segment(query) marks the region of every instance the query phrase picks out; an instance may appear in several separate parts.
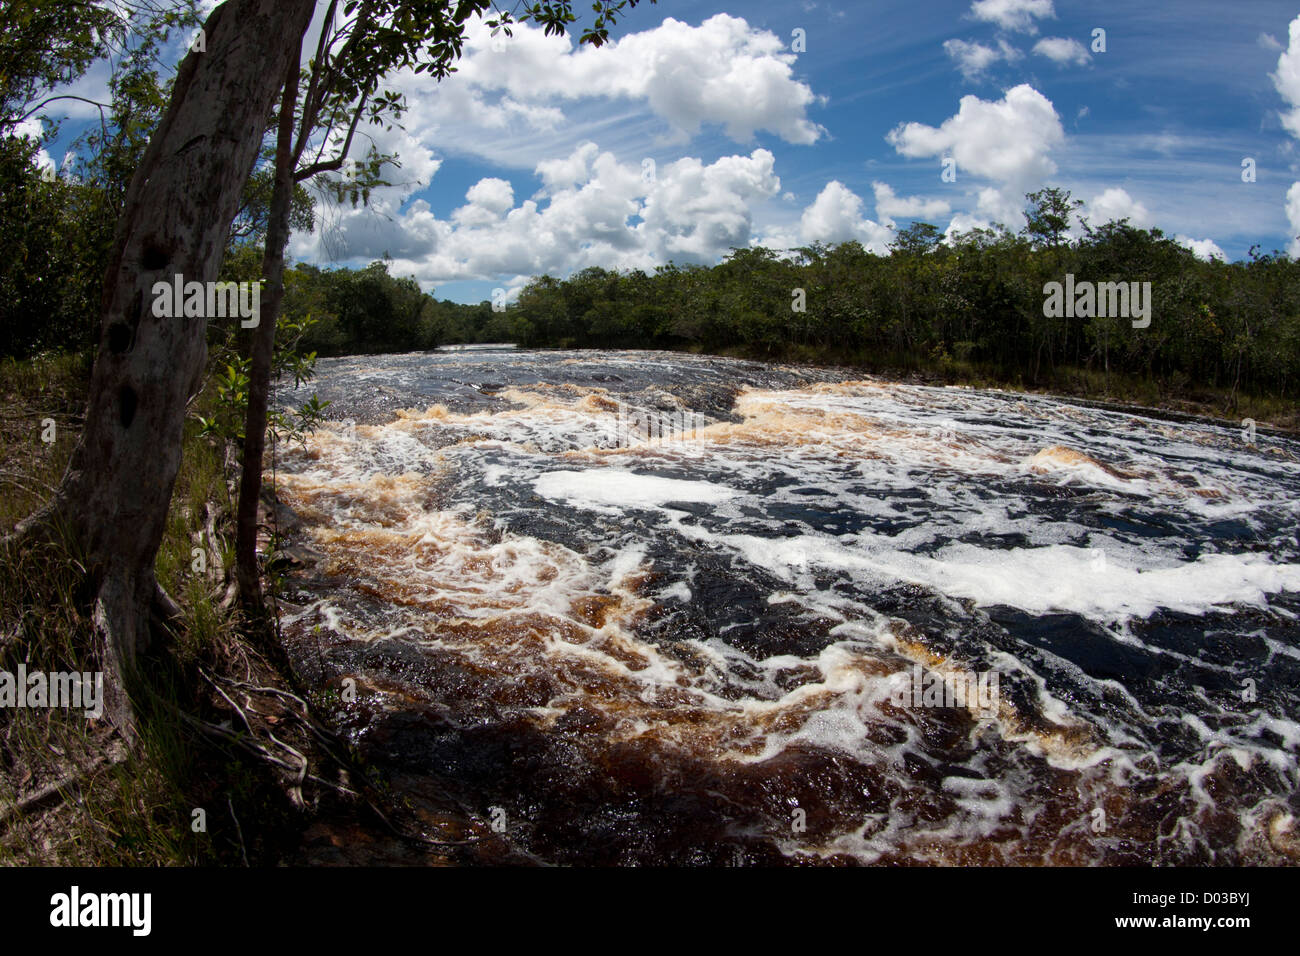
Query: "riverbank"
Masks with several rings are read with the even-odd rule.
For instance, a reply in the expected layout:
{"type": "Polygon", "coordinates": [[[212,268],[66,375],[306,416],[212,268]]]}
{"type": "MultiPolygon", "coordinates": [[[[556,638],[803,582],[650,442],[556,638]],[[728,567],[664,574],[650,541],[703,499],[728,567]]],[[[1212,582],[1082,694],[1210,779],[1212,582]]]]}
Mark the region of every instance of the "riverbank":
{"type": "Polygon", "coordinates": [[[1177,379],[1166,383],[1112,372],[1108,374],[1089,369],[1063,367],[1046,383],[1027,383],[1022,375],[1008,375],[997,368],[946,358],[930,362],[915,361],[904,363],[863,354],[845,355],[840,350],[794,345],[775,356],[750,349],[738,348],[707,352],[691,350],[693,354],[712,354],[749,360],[791,362],[822,367],[859,369],[873,376],[913,384],[998,389],[1076,401],[1093,406],[1138,414],[1158,412],[1212,421],[1220,425],[1240,427],[1245,418],[1255,421],[1257,430],[1300,434],[1300,401],[1232,392],[1177,379]]]}
{"type": "MultiPolygon", "coordinates": [[[[110,866],[341,864],[443,865],[458,860],[461,847],[435,843],[444,835],[414,819],[333,734],[318,714],[329,702],[314,699],[295,683],[273,634],[260,634],[236,611],[228,588],[233,549],[230,521],[234,458],[190,423],[157,568],[159,580],[184,613],[165,647],[145,660],[146,676],[134,693],[139,718],[140,744],[129,750],[111,725],[87,711],[50,707],[0,708],[0,864],[110,866]]],[[[58,483],[82,427],[90,365],[80,356],[55,356],[0,364],[0,520],[5,532],[45,501],[58,483]]],[[[86,645],[91,622],[78,598],[80,577],[74,557],[60,551],[15,553],[0,546],[0,672],[95,674],[96,665],[86,645]]],[[[194,414],[209,414],[207,397],[198,397],[194,414]]]]}

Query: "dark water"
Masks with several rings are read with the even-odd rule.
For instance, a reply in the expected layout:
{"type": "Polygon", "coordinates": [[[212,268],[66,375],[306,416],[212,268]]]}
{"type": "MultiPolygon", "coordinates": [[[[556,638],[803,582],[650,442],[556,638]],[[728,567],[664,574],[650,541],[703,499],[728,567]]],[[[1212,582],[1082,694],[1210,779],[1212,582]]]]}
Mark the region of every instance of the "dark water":
{"type": "Polygon", "coordinates": [[[304,667],[332,686],[355,679],[360,698],[339,713],[349,735],[418,804],[450,798],[504,827],[510,845],[540,861],[603,863],[1285,863],[1297,860],[1300,669],[1300,445],[1201,423],[1175,423],[1006,393],[857,381],[835,372],[653,352],[505,352],[322,360],[314,386],[338,420],[278,462],[279,493],[303,522],[295,535],[318,556],[293,576],[287,630],[304,667]],[[972,693],[943,699],[943,679],[972,693]],[[995,693],[975,700],[976,680],[995,693]],[[651,421],[663,434],[642,442],[651,421]]]}

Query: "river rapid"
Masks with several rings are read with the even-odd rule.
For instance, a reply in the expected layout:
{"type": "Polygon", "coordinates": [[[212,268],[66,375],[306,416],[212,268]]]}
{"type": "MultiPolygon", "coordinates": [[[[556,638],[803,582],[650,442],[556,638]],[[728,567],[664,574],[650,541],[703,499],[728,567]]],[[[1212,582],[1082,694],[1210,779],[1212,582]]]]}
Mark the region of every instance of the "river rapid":
{"type": "Polygon", "coordinates": [[[432,822],[450,801],[496,832],[518,857],[559,864],[1292,864],[1300,858],[1300,443],[1199,421],[1174,421],[1007,392],[895,384],[848,372],[665,353],[500,351],[321,359],[314,383],[277,397],[296,404],[316,390],[332,417],[300,446],[279,447],[273,476],[298,561],[286,579],[281,623],[296,667],[320,688],[343,692],[336,714],[341,729],[432,822]]]}

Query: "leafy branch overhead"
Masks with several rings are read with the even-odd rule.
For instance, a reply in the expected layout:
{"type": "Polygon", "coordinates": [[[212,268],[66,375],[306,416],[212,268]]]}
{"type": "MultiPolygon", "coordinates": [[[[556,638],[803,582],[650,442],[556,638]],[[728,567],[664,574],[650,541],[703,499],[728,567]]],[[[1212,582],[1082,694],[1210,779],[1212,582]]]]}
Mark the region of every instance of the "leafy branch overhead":
{"type": "Polygon", "coordinates": [[[191,29],[201,21],[197,0],[119,0],[111,5],[87,0],[6,0],[0,7],[0,134],[60,101],[79,100],[101,108],[101,118],[110,106],[72,93],[54,94],[81,78],[94,63],[108,59],[116,76],[123,66],[161,68],[162,41],[175,31],[191,29]]]}
{"type": "MultiPolygon", "coordinates": [[[[442,0],[349,0],[344,4],[331,0],[322,17],[322,27],[314,53],[299,77],[303,91],[295,121],[297,133],[293,152],[295,180],[301,182],[321,173],[341,170],[349,154],[361,120],[389,129],[399,122],[406,108],[402,94],[378,88],[384,77],[403,68],[439,81],[454,72],[466,41],[466,24],[490,11],[484,22],[493,30],[512,36],[511,25],[532,22],[541,26],[546,35],[562,35],[576,19],[570,2],[519,4],[512,10],[501,10],[487,0],[463,0],[453,3],[442,0]]],[[[365,160],[357,163],[346,176],[331,180],[324,185],[336,198],[368,201],[370,189],[386,183],[379,174],[385,164],[397,165],[394,156],[380,154],[372,148],[365,160]]],[[[602,0],[592,4],[596,18],[580,35],[579,44],[603,45],[624,9],[636,6],[639,0],[602,0]]]]}

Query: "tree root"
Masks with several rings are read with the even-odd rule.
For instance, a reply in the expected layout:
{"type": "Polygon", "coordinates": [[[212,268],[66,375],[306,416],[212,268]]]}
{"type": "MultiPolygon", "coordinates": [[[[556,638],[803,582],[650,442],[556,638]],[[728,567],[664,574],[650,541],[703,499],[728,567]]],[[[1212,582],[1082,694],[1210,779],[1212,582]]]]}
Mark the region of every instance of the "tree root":
{"type": "Polygon", "coordinates": [[[337,738],[311,715],[309,705],[298,695],[276,688],[256,686],[250,683],[216,678],[200,669],[200,674],[235,712],[247,732],[247,736],[186,715],[181,715],[192,725],[211,735],[231,743],[294,776],[289,793],[291,801],[300,809],[306,809],[301,787],[309,780],[350,798],[360,798],[390,831],[403,839],[431,847],[449,847],[473,845],[481,842],[478,837],[456,840],[436,840],[419,833],[411,833],[395,825],[369,794],[309,773],[309,761],[300,751],[278,738],[268,729],[263,733],[283,754],[295,760],[291,763],[254,739],[263,736],[255,730],[248,713],[265,718],[246,697],[246,706],[240,706],[217,682],[250,693],[263,693],[296,702],[300,710],[289,709],[287,713],[304,724],[319,741],[323,753],[345,771],[354,769],[348,760],[337,752],[337,738]]]}

